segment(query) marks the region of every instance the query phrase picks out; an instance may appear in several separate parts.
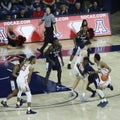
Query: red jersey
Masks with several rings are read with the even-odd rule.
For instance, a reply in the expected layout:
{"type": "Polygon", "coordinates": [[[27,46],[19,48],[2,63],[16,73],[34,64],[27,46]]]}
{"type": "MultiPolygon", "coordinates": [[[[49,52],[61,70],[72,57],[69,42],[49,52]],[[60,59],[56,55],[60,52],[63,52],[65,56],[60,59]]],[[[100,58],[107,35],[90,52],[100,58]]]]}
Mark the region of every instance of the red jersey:
{"type": "Polygon", "coordinates": [[[44,1],[49,4],[50,4],[55,0],[41,0],[44,1]]]}
{"type": "Polygon", "coordinates": [[[43,17],[44,13],[44,11],[38,11],[40,12],[35,11],[32,13],[32,17],[43,17]]]}

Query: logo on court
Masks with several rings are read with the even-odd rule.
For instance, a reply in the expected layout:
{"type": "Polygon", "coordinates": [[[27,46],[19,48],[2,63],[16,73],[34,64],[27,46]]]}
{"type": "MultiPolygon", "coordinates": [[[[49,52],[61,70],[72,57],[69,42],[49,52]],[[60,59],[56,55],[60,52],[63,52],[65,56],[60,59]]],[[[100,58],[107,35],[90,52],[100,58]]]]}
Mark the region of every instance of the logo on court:
{"type": "Polygon", "coordinates": [[[95,34],[101,34],[109,32],[108,31],[107,27],[105,25],[104,20],[96,20],[95,23],[95,34]]]}

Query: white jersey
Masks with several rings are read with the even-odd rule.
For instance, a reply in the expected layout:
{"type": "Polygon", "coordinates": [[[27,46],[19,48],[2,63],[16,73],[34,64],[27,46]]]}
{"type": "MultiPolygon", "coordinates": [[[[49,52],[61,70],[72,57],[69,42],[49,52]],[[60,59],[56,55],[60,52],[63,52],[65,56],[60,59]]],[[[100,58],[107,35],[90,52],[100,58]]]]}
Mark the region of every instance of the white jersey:
{"type": "Polygon", "coordinates": [[[99,87],[100,85],[103,89],[106,88],[110,83],[111,85],[111,78],[109,74],[109,70],[107,68],[103,68],[99,65],[101,64],[97,65],[98,69],[101,73],[101,76],[104,75],[108,76],[108,79],[104,81],[103,81],[101,77],[100,76],[100,80],[99,87]]]}
{"type": "Polygon", "coordinates": [[[26,83],[27,81],[28,76],[29,72],[29,67],[30,69],[31,64],[24,64],[21,69],[17,78],[17,81],[21,83],[26,83]]]}

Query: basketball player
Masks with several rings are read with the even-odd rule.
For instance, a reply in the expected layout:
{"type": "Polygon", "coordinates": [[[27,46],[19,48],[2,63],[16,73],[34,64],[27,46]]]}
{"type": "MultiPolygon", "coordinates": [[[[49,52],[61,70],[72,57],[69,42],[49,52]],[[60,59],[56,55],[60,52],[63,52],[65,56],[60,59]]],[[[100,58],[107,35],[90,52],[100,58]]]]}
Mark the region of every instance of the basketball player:
{"type": "Polygon", "coordinates": [[[62,56],[62,52],[61,51],[62,47],[60,43],[59,44],[58,40],[54,40],[53,43],[53,45],[52,43],[44,53],[46,57],[47,67],[47,69],[45,79],[45,84],[47,88],[47,86],[48,80],[52,69],[53,70],[57,70],[57,75],[58,81],[57,85],[60,86],[61,86],[61,74],[62,72],[60,62],[58,57],[60,57],[62,66],[64,66],[64,64],[62,56]]]}
{"type": "MultiPolygon", "coordinates": [[[[102,92],[102,87],[100,85],[100,80],[98,75],[92,67],[93,66],[90,66],[89,62],[89,58],[88,57],[84,57],[83,62],[83,66],[84,70],[83,72],[80,68],[79,70],[80,72],[83,76],[86,75],[87,76],[88,74],[88,79],[89,83],[90,83],[94,83],[96,88],[96,91],[101,99],[101,102],[96,106],[101,107],[105,107],[108,103],[108,102],[105,97],[104,94],[103,90],[102,92]]],[[[87,89],[89,87],[90,88],[89,85],[88,83],[88,85],[87,89]]],[[[92,89],[89,89],[89,91],[90,90],[92,89]]]]}
{"type": "MultiPolygon", "coordinates": [[[[79,52],[83,47],[84,49],[85,44],[83,44],[87,41],[89,41],[89,39],[87,31],[87,26],[83,26],[83,29],[79,31],[73,40],[74,41],[74,45],[75,47],[73,49],[71,57],[70,55],[70,60],[67,67],[69,69],[71,69],[71,65],[72,61],[74,58],[74,57],[79,49],[79,52]]],[[[89,56],[89,52],[90,52],[88,48],[88,54],[89,56]]]]}
{"type": "Polygon", "coordinates": [[[33,73],[34,67],[33,69],[33,64],[35,64],[36,60],[35,56],[31,56],[29,59],[29,63],[25,63],[22,67],[19,74],[17,78],[17,83],[19,91],[17,95],[17,101],[16,108],[19,108],[20,106],[20,101],[22,92],[23,93],[25,93],[27,97],[27,106],[28,106],[26,114],[36,114],[36,112],[32,111],[31,106],[31,92],[29,86],[30,81],[32,73],[33,73]]]}
{"type": "MultiPolygon", "coordinates": [[[[105,97],[101,87],[100,84],[100,80],[98,75],[92,67],[93,66],[90,66],[89,62],[89,58],[88,57],[84,57],[83,62],[83,66],[84,70],[83,72],[80,68],[79,70],[80,72],[84,77],[84,75],[88,75],[88,79],[89,83],[87,87],[88,90],[88,86],[90,88],[89,85],[92,83],[94,83],[96,88],[96,91],[101,99],[101,102],[96,106],[101,107],[105,107],[108,103],[108,102],[105,97]]],[[[90,90],[91,92],[91,89],[89,89],[90,90]]]]}
{"type": "Polygon", "coordinates": [[[83,66],[84,70],[82,72],[79,68],[78,66],[79,71],[83,76],[87,74],[88,76],[88,81],[87,90],[91,92],[92,92],[91,98],[92,96],[93,98],[96,94],[96,90],[94,90],[90,87],[90,84],[94,83],[96,89],[97,89],[97,84],[100,80],[98,74],[97,73],[89,74],[94,71],[95,71],[91,65],[90,64],[89,58],[88,57],[84,57],[83,62],[83,66]]]}
{"type": "Polygon", "coordinates": [[[97,65],[98,69],[99,70],[95,72],[100,73],[102,74],[99,85],[98,86],[97,94],[98,92],[101,97],[102,98],[103,98],[99,104],[97,105],[99,106],[103,106],[104,107],[107,103],[108,105],[108,101],[103,97],[105,96],[103,92],[99,91],[102,90],[108,87],[109,88],[112,90],[113,90],[113,87],[111,83],[111,79],[110,75],[111,69],[105,62],[101,61],[101,58],[99,54],[97,52],[94,56],[94,60],[97,65]],[[102,78],[102,76],[105,76],[105,78],[102,78]]]}
{"type": "Polygon", "coordinates": [[[99,54],[97,52],[94,56],[94,60],[97,65],[98,69],[98,73],[101,73],[102,74],[101,79],[102,84],[103,82],[102,86],[103,88],[107,87],[111,89],[109,90],[113,90],[113,87],[111,83],[111,79],[110,75],[111,69],[105,62],[101,61],[101,58],[99,54]],[[104,78],[102,80],[102,76],[105,76],[105,81],[104,78]]]}
{"type": "Polygon", "coordinates": [[[74,70],[76,77],[76,81],[75,79],[74,83],[72,87],[72,90],[70,92],[70,96],[73,96],[74,95],[74,91],[78,84],[81,79],[83,79],[82,93],[81,100],[82,101],[88,101],[85,94],[88,82],[88,79],[86,79],[87,77],[82,75],[79,71],[78,67],[80,67],[80,68],[83,72],[84,69],[82,64],[83,60],[83,58],[87,56],[87,51],[90,47],[91,46],[91,42],[90,41],[86,41],[88,42],[85,42],[85,47],[80,51],[80,55],[78,56],[74,66],[74,70]]]}
{"type": "MultiPolygon", "coordinates": [[[[19,60],[19,64],[16,64],[13,69],[12,71],[12,75],[10,76],[10,80],[12,93],[9,94],[5,99],[1,101],[1,103],[4,107],[8,107],[7,102],[8,100],[16,95],[17,95],[18,91],[18,89],[16,81],[18,75],[20,70],[23,65],[25,61],[25,59],[24,58],[20,58],[19,60]]],[[[21,99],[20,104],[24,104],[22,103],[25,102],[25,101],[21,99]]]]}

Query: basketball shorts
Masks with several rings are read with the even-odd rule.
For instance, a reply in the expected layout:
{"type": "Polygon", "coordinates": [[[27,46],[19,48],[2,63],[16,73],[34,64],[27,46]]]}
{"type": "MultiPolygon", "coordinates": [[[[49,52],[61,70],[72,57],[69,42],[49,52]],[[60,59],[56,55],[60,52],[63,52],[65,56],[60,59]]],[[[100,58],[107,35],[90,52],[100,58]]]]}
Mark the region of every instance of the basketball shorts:
{"type": "Polygon", "coordinates": [[[94,84],[97,89],[97,85],[98,86],[100,82],[100,78],[99,78],[98,74],[93,74],[95,75],[90,75],[88,78],[89,84],[95,83],[94,84]]]}
{"type": "Polygon", "coordinates": [[[46,71],[48,72],[52,70],[60,70],[61,68],[61,66],[59,60],[56,59],[54,62],[55,62],[55,66],[54,66],[49,62],[46,63],[46,71]]]}

